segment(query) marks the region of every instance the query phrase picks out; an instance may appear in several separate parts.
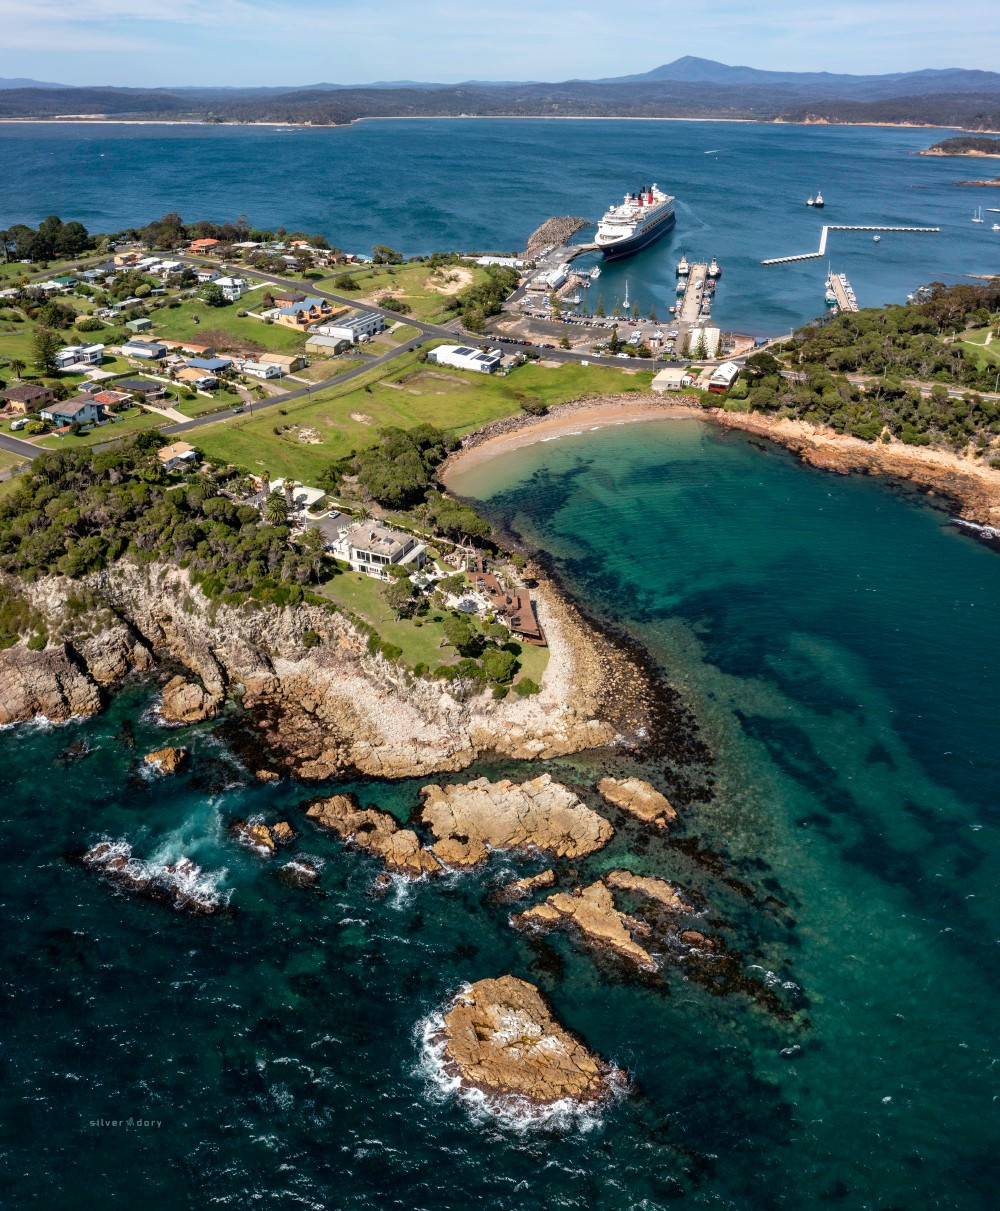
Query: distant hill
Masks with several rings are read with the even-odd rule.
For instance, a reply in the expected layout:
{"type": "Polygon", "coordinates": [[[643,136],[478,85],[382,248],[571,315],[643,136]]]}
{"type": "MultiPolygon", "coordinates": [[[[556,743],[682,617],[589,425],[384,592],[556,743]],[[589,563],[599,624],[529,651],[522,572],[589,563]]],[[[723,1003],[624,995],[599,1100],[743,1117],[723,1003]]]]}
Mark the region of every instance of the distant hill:
{"type": "Polygon", "coordinates": [[[60,89],[68,86],[62,84],[42,82],[27,78],[0,78],[0,90],[30,88],[60,89]]]}
{"type": "Polygon", "coordinates": [[[151,89],[22,85],[10,80],[0,90],[0,118],[24,118],[90,114],[120,118],[304,124],[341,124],[367,117],[494,116],[711,118],[820,123],[882,123],[956,127],[977,132],[1000,130],[1000,73],[951,68],[877,76],[767,71],[687,56],[640,75],[603,81],[572,80],[554,83],[470,82],[448,85],[395,81],[378,85],[348,86],[326,83],[295,87],[195,87],[151,89]]]}

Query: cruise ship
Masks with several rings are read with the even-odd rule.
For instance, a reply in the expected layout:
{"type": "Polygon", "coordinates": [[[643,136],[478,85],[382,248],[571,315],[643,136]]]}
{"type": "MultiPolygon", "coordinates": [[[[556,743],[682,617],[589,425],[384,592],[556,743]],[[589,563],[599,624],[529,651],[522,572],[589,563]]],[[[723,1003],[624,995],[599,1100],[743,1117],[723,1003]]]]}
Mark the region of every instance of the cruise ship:
{"type": "Polygon", "coordinates": [[[596,241],[606,260],[615,260],[629,256],[648,246],[671,229],[675,225],[674,198],[666,194],[655,185],[644,187],[634,194],[627,194],[621,204],[609,208],[598,225],[596,241]]]}

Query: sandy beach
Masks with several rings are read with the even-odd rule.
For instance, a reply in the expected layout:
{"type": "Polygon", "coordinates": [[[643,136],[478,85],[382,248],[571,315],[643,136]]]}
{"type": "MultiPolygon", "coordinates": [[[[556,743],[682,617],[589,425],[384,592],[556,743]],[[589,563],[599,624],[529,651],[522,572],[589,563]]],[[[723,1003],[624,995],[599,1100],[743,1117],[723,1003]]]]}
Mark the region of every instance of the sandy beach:
{"type": "Polygon", "coordinates": [[[545,440],[610,426],[659,420],[704,418],[707,412],[690,396],[661,397],[651,394],[631,394],[588,398],[555,406],[545,416],[536,417],[526,414],[505,418],[486,426],[465,438],[460,449],[451,455],[439,470],[439,478],[447,487],[458,471],[464,472],[483,464],[500,454],[545,440]]]}

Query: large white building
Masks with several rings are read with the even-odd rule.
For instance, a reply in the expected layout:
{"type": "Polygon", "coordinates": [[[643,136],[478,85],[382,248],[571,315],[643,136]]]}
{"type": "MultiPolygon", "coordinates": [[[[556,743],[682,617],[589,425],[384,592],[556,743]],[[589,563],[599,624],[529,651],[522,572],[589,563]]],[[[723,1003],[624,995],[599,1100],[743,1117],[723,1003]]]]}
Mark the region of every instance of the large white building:
{"type": "Polygon", "coordinates": [[[354,344],[361,340],[368,339],[384,331],[386,325],[383,316],[377,312],[364,312],[337,322],[318,325],[315,330],[322,335],[347,340],[354,344]]]}
{"type": "Polygon", "coordinates": [[[415,572],[424,566],[427,546],[414,537],[385,525],[368,521],[342,530],[332,545],[335,554],[348,561],[352,570],[364,572],[368,575],[388,580],[389,576],[386,570],[389,565],[401,565],[415,572]]]}
{"type": "Polygon", "coordinates": [[[468,346],[442,345],[428,352],[428,361],[458,369],[486,373],[492,373],[501,365],[503,355],[501,349],[493,349],[485,352],[468,346]]]}
{"type": "Polygon", "coordinates": [[[214,284],[221,290],[223,295],[228,302],[237,302],[247,290],[249,285],[246,278],[226,276],[217,278],[214,284]]]}
{"type": "Polygon", "coordinates": [[[692,356],[699,347],[702,341],[704,342],[704,356],[713,358],[717,356],[721,340],[721,332],[719,328],[711,326],[693,327],[689,334],[688,355],[692,356]]]}

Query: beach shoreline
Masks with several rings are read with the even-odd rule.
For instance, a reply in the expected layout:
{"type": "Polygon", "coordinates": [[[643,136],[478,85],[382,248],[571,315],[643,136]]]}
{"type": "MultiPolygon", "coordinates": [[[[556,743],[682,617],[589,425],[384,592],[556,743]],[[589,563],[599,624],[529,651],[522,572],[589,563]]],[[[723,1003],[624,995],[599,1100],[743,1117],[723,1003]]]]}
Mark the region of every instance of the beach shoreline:
{"type": "Polygon", "coordinates": [[[608,426],[662,420],[697,419],[727,429],[737,429],[781,445],[815,468],[840,474],[871,474],[909,484],[933,497],[958,519],[993,530],[1000,529],[1000,472],[942,449],[910,446],[894,441],[889,444],[871,443],[800,421],[706,407],[690,397],[680,396],[677,401],[649,395],[632,394],[572,401],[554,408],[542,418],[525,415],[500,420],[469,435],[441,467],[438,478],[451,491],[460,472],[464,474],[500,455],[538,442],[583,433],[608,426]]]}

